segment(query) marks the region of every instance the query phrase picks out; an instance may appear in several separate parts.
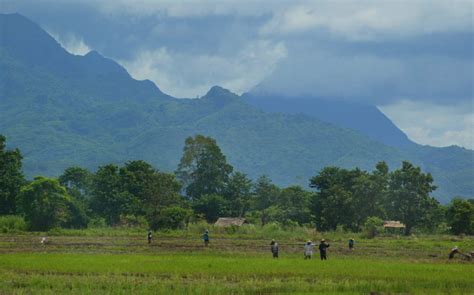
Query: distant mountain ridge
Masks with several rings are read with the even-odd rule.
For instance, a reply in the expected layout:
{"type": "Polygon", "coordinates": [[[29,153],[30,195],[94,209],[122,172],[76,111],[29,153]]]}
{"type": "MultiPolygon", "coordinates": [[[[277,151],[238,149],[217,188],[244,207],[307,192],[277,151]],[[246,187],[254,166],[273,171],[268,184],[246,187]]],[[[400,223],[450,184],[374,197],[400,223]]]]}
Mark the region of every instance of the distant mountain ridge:
{"type": "Polygon", "coordinates": [[[266,94],[261,94],[250,92],[243,95],[244,100],[250,104],[266,112],[276,112],[294,114],[304,114],[345,128],[349,128],[360,132],[380,142],[390,146],[401,147],[406,147],[415,144],[399,129],[375,106],[366,104],[344,101],[333,100],[310,97],[290,97],[266,94]],[[373,122],[377,122],[376,126],[373,122]]]}
{"type": "MultiPolygon", "coordinates": [[[[40,174],[58,175],[68,166],[77,165],[92,169],[107,163],[138,159],[146,160],[161,170],[174,171],[181,155],[185,138],[199,133],[214,137],[234,167],[254,177],[265,173],[279,185],[300,184],[307,187],[309,177],[315,175],[323,166],[334,165],[348,168],[357,167],[371,170],[377,161],[386,160],[392,169],[398,167],[402,160],[409,160],[431,172],[440,188],[435,195],[444,202],[456,195],[469,197],[474,195],[474,151],[456,147],[444,148],[425,147],[409,142],[404,146],[404,134],[397,134],[396,142],[392,145],[372,135],[366,136],[360,128],[347,129],[343,123],[331,121],[330,117],[323,121],[310,112],[265,112],[249,103],[249,96],[240,97],[218,86],[212,87],[206,95],[199,99],[176,99],[163,93],[151,81],[135,81],[122,66],[94,51],[82,57],[70,54],[37,25],[20,15],[0,15],[0,133],[6,135],[11,145],[20,148],[24,155],[25,171],[29,177],[40,174]]],[[[381,124],[389,124],[379,117],[381,124]]],[[[396,126],[389,126],[395,134],[396,126]]]]}

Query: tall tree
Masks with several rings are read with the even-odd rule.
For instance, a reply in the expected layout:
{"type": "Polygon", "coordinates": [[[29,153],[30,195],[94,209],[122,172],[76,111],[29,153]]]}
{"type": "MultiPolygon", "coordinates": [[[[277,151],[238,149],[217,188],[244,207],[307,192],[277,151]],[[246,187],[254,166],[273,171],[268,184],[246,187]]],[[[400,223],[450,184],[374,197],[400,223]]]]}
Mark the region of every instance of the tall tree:
{"type": "Polygon", "coordinates": [[[354,213],[353,228],[358,229],[362,228],[367,218],[375,216],[381,218],[386,218],[386,213],[384,208],[388,186],[388,167],[385,162],[381,162],[376,165],[376,169],[372,173],[362,172],[355,178],[352,188],[354,213]]]}
{"type": "Polygon", "coordinates": [[[85,168],[74,166],[66,169],[63,173],[58,179],[61,185],[65,187],[68,191],[69,195],[78,199],[85,199],[89,198],[92,188],[93,174],[85,168]]]}
{"type": "Polygon", "coordinates": [[[225,189],[224,196],[229,203],[230,215],[240,217],[244,216],[249,208],[252,195],[252,182],[244,173],[238,172],[234,172],[230,177],[225,189]]]}
{"type": "Polygon", "coordinates": [[[197,199],[201,196],[207,194],[222,194],[229,178],[230,173],[232,173],[233,167],[227,163],[226,158],[213,138],[200,135],[193,137],[188,137],[185,142],[184,152],[176,172],[177,177],[183,184],[186,190],[186,195],[192,199],[197,199]]]}
{"type": "Polygon", "coordinates": [[[208,195],[204,195],[199,199],[194,201],[193,205],[195,212],[199,214],[203,214],[208,222],[215,222],[219,217],[228,215],[228,203],[225,198],[219,195],[215,194],[208,195]]]}
{"type": "Polygon", "coordinates": [[[25,180],[21,170],[22,166],[22,155],[18,149],[12,150],[6,150],[6,138],[2,135],[0,135],[0,214],[14,214],[16,211],[16,198],[20,191],[21,186],[25,183],[25,180]]]}
{"type": "Polygon", "coordinates": [[[312,212],[315,219],[316,226],[321,230],[334,230],[339,225],[343,225],[346,229],[358,230],[359,225],[356,217],[357,203],[354,198],[354,188],[358,178],[366,173],[358,169],[350,170],[334,167],[326,167],[317,175],[310,179],[310,186],[318,190],[313,199],[312,206],[312,212]]]}
{"type": "Polygon", "coordinates": [[[280,188],[274,184],[272,182],[267,176],[263,175],[258,178],[254,186],[254,209],[260,212],[260,217],[262,225],[265,225],[269,220],[269,215],[268,208],[276,204],[280,194],[280,188]]]}
{"type": "Polygon", "coordinates": [[[121,182],[121,188],[122,192],[126,193],[132,198],[127,205],[127,212],[134,215],[143,215],[145,210],[147,201],[150,197],[150,191],[152,190],[152,186],[157,185],[155,181],[155,176],[158,172],[147,162],[140,160],[126,162],[124,166],[119,169],[119,174],[121,182]]]}
{"type": "Polygon", "coordinates": [[[401,168],[394,171],[390,174],[388,199],[389,213],[390,216],[401,221],[406,225],[405,232],[406,235],[410,234],[413,227],[419,224],[424,218],[432,204],[432,198],[428,195],[436,189],[431,174],[422,172],[420,168],[415,166],[408,162],[404,161],[401,168]]]}
{"type": "Polygon", "coordinates": [[[93,185],[93,191],[91,201],[91,210],[97,215],[105,218],[108,224],[117,224],[120,220],[120,215],[131,213],[127,210],[134,201],[133,196],[122,188],[122,180],[119,173],[119,167],[112,164],[100,167],[99,168],[95,175],[93,185]]]}
{"type": "Polygon", "coordinates": [[[174,174],[155,172],[145,190],[146,199],[144,201],[144,209],[145,215],[150,225],[151,223],[155,228],[163,225],[164,219],[163,214],[170,214],[173,212],[179,215],[177,212],[184,212],[186,211],[175,209],[179,207],[188,207],[188,204],[185,204],[185,200],[180,196],[181,184],[176,179],[174,174]],[[172,210],[167,208],[176,208],[172,210]]]}
{"type": "Polygon", "coordinates": [[[279,207],[283,210],[283,216],[286,221],[293,221],[302,224],[309,223],[311,220],[310,204],[312,193],[304,190],[301,186],[291,186],[281,190],[277,203],[279,207]]]}
{"type": "Polygon", "coordinates": [[[21,193],[19,194],[18,203],[19,210],[24,216],[31,229],[36,230],[47,230],[56,226],[61,226],[67,223],[71,218],[69,207],[71,200],[65,188],[61,186],[57,180],[43,177],[37,177],[34,181],[21,189],[21,193]]]}

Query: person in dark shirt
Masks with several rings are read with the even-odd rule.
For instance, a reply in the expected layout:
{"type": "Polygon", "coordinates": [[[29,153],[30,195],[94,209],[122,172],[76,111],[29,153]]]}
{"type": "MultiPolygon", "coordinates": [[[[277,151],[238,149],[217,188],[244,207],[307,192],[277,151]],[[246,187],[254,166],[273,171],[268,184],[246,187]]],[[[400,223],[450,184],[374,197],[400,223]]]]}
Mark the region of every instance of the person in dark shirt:
{"type": "Polygon", "coordinates": [[[202,237],[205,245],[207,247],[209,244],[209,232],[210,231],[206,230],[202,237]]]}
{"type": "Polygon", "coordinates": [[[152,240],[152,233],[153,232],[149,231],[147,236],[148,244],[151,244],[152,240]]]}
{"type": "Polygon", "coordinates": [[[278,258],[279,247],[277,242],[274,240],[272,240],[270,244],[271,248],[271,251],[273,255],[273,258],[278,258]]]}
{"type": "Polygon", "coordinates": [[[320,256],[321,260],[327,260],[326,250],[330,245],[324,241],[326,240],[324,239],[322,239],[319,245],[320,256]]]}
{"type": "Polygon", "coordinates": [[[348,247],[349,245],[349,250],[353,250],[354,248],[355,241],[352,237],[350,240],[349,238],[348,247]]]}
{"type": "Polygon", "coordinates": [[[456,246],[453,248],[452,248],[450,252],[448,257],[449,259],[453,259],[455,254],[456,254],[460,253],[458,247],[456,246]]]}

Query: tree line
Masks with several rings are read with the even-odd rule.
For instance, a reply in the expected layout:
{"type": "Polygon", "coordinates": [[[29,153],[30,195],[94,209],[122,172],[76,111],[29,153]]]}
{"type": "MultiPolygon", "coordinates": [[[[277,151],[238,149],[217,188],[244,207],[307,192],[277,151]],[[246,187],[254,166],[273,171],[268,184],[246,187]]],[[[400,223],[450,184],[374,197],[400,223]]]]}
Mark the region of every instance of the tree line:
{"type": "Polygon", "coordinates": [[[197,135],[186,139],[182,157],[176,171],[172,173],[159,171],[147,162],[139,160],[126,162],[122,165],[112,164],[101,166],[95,172],[79,167],[69,167],[57,179],[39,176],[30,181],[26,180],[22,172],[22,156],[19,150],[6,150],[6,138],[0,135],[0,215],[22,215],[31,230],[47,230],[55,227],[84,228],[91,224],[99,223],[111,226],[123,224],[131,225],[144,223],[152,229],[177,228],[186,226],[188,222],[202,219],[212,223],[219,217],[245,217],[252,221],[264,225],[274,221],[286,226],[298,225],[315,227],[319,231],[335,230],[339,227],[355,232],[360,231],[368,223],[384,220],[397,220],[406,224],[405,233],[410,234],[414,228],[430,232],[436,231],[443,224],[454,234],[474,234],[474,200],[453,199],[447,207],[429,195],[436,189],[432,176],[409,162],[403,162],[399,169],[391,171],[385,162],[379,162],[372,171],[334,167],[326,167],[309,180],[308,190],[300,186],[279,187],[264,175],[252,181],[246,174],[234,170],[213,138],[197,135]]]}

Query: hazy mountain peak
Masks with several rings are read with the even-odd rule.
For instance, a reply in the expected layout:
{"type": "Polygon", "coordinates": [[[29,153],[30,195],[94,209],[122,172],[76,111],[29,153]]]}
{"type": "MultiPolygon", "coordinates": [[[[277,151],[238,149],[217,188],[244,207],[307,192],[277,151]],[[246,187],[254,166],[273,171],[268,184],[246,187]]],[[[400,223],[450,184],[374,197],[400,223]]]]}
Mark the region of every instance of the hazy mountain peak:
{"type": "Polygon", "coordinates": [[[1,30],[0,41],[0,46],[6,49],[10,55],[20,59],[28,64],[47,64],[53,59],[57,60],[63,58],[67,53],[58,42],[39,26],[22,15],[16,13],[14,14],[0,14],[0,26],[1,30]]]}
{"type": "Polygon", "coordinates": [[[216,86],[211,87],[204,97],[220,97],[218,98],[227,97],[236,97],[238,96],[234,93],[233,93],[227,89],[224,88],[216,85],[216,86]]]}

